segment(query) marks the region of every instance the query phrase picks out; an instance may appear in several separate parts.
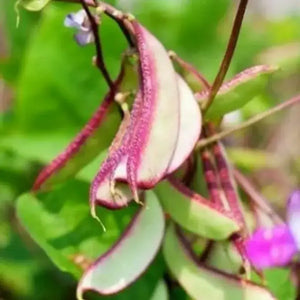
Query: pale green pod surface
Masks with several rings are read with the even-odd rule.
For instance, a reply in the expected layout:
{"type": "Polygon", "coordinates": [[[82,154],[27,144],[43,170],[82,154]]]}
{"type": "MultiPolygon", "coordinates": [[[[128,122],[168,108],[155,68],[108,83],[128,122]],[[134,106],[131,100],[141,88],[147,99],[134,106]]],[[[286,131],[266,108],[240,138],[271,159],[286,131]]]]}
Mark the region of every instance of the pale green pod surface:
{"type": "Polygon", "coordinates": [[[172,219],[186,229],[196,234],[215,240],[221,240],[227,238],[239,230],[239,225],[223,211],[221,207],[215,208],[213,206],[210,202],[199,195],[186,188],[181,184],[173,179],[170,181],[163,181],[156,186],[155,191],[166,212],[170,215],[172,219]]]}
{"type": "Polygon", "coordinates": [[[253,283],[208,267],[203,266],[196,263],[184,242],[177,234],[174,226],[172,224],[168,229],[165,238],[163,248],[163,253],[167,264],[171,272],[188,294],[190,296],[194,299],[204,300],[208,299],[213,300],[273,300],[275,299],[268,290],[262,287],[253,283]]]}
{"type": "MultiPolygon", "coordinates": [[[[231,80],[227,82],[222,85],[212,104],[208,109],[204,117],[208,120],[214,120],[222,117],[226,114],[233,111],[241,108],[250,101],[263,92],[267,85],[268,81],[270,77],[278,68],[273,66],[263,65],[260,65],[247,69],[242,72],[238,74],[231,80]]],[[[200,103],[206,102],[210,91],[205,91],[197,95],[197,98],[200,103]]]]}
{"type": "Polygon", "coordinates": [[[164,214],[159,202],[154,193],[150,191],[146,193],[146,200],[145,204],[138,212],[132,220],[118,241],[105,253],[86,269],[78,285],[77,292],[77,298],[81,300],[85,291],[94,291],[103,295],[107,295],[116,293],[126,288],[140,277],[153,260],[160,247],[164,234],[164,214]]]}

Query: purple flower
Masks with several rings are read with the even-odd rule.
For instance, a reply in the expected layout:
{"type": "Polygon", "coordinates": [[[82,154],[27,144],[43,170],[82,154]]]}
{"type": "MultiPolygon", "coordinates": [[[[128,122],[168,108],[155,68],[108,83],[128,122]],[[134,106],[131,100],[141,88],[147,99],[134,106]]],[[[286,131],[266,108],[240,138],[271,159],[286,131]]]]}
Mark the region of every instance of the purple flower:
{"type": "Polygon", "coordinates": [[[271,228],[259,228],[246,242],[246,253],[252,265],[258,269],[262,269],[279,266],[287,265],[293,258],[300,249],[300,233],[299,229],[300,223],[300,190],[296,190],[291,194],[287,203],[287,223],[276,225],[271,228]]]}
{"type": "Polygon", "coordinates": [[[75,13],[71,13],[67,15],[64,21],[64,25],[67,27],[72,27],[77,29],[78,31],[74,36],[76,41],[79,45],[83,46],[94,41],[94,37],[91,29],[91,25],[84,10],[81,10],[75,13]]]}

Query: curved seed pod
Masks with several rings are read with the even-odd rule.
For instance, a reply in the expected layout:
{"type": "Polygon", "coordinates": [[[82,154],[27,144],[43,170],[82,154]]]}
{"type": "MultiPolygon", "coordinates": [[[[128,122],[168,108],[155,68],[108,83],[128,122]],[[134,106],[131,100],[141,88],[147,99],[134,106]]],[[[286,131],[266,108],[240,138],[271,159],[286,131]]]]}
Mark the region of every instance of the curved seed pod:
{"type": "Polygon", "coordinates": [[[193,93],[184,80],[178,75],[177,77],[179,94],[180,100],[180,117],[179,132],[176,147],[170,165],[168,169],[168,174],[174,172],[188,157],[192,151],[200,136],[201,131],[202,119],[201,113],[193,93]]]}
{"type": "Polygon", "coordinates": [[[103,295],[107,295],[119,292],[138,279],[153,260],[161,244],[164,233],[164,215],[156,196],[151,192],[147,192],[145,205],[138,212],[118,242],[106,253],[99,258],[85,271],[79,283],[77,290],[77,298],[82,299],[84,291],[92,290],[103,295]]]}
{"type": "Polygon", "coordinates": [[[104,100],[93,116],[75,138],[60,155],[54,159],[51,163],[42,170],[35,182],[33,186],[33,190],[37,190],[41,188],[48,188],[55,184],[63,181],[73,176],[82,168],[97,156],[102,151],[108,147],[116,132],[121,120],[118,110],[118,106],[114,102],[114,97],[119,90],[126,90],[127,86],[131,86],[133,81],[135,81],[134,75],[132,71],[133,65],[125,58],[120,73],[114,84],[114,89],[109,91],[104,100]]]}
{"type": "Polygon", "coordinates": [[[179,224],[184,228],[196,234],[215,240],[221,240],[227,238],[240,229],[238,224],[231,218],[228,215],[220,206],[212,203],[187,188],[177,180],[172,179],[168,181],[164,181],[157,185],[155,191],[166,212],[171,216],[173,220],[179,224]]]}
{"type": "Polygon", "coordinates": [[[143,188],[151,188],[165,176],[173,156],[178,136],[179,124],[179,96],[176,75],[173,66],[165,49],[157,39],[136,21],[132,22],[137,43],[137,46],[140,58],[141,86],[141,90],[143,102],[139,118],[130,143],[128,150],[127,172],[128,180],[134,195],[136,196],[138,185],[143,188]]]}
{"type": "MultiPolygon", "coordinates": [[[[209,120],[213,120],[218,118],[223,117],[223,115],[235,110],[242,108],[248,102],[258,95],[262,93],[266,86],[271,74],[275,72],[278,68],[273,66],[263,65],[260,65],[247,69],[242,72],[238,74],[231,80],[222,85],[212,104],[207,111],[205,115],[205,119],[209,120]]],[[[197,100],[201,103],[205,102],[209,95],[209,91],[205,91],[197,94],[197,100]]]]}
{"type": "Polygon", "coordinates": [[[129,188],[124,182],[127,182],[127,172],[126,168],[127,160],[128,146],[131,141],[130,139],[136,125],[140,111],[142,103],[141,93],[139,92],[136,97],[130,117],[128,119],[124,119],[112,144],[108,158],[102,163],[100,170],[93,181],[90,192],[90,200],[92,215],[95,215],[95,204],[101,205],[110,209],[119,209],[127,205],[133,198],[129,188]],[[114,190],[113,192],[112,186],[114,190]]]}
{"type": "MultiPolygon", "coordinates": [[[[201,127],[201,114],[192,92],[182,78],[178,76],[177,79],[180,98],[180,117],[179,134],[173,156],[168,170],[168,174],[174,172],[187,158],[193,149],[200,135],[201,127]]],[[[121,208],[127,205],[132,199],[132,197],[129,190],[124,183],[127,179],[126,171],[125,167],[127,158],[125,154],[122,161],[116,169],[115,174],[111,176],[115,182],[116,192],[115,196],[111,194],[111,190],[109,185],[109,181],[106,174],[106,181],[103,180],[96,182],[97,176],[95,180],[95,189],[92,193],[92,199],[96,199],[97,204],[113,209],[121,208]]],[[[140,106],[141,108],[141,99],[136,99],[134,108],[133,108],[131,116],[131,127],[127,128],[129,132],[126,133],[128,137],[134,129],[133,125],[137,122],[140,106]]],[[[126,148],[125,142],[122,140],[122,147],[126,148]]],[[[140,187],[139,178],[138,180],[138,187],[140,187]]]]}
{"type": "Polygon", "coordinates": [[[188,294],[194,299],[206,299],[223,300],[227,299],[234,300],[275,300],[271,293],[264,288],[251,282],[222,272],[215,269],[204,266],[196,262],[190,249],[183,239],[176,231],[172,224],[168,229],[165,238],[163,248],[163,253],[167,264],[172,273],[188,294]]]}
{"type": "Polygon", "coordinates": [[[117,110],[117,106],[114,102],[114,97],[115,93],[110,91],[96,112],[82,130],[61,154],[56,157],[50,164],[43,169],[37,178],[33,186],[33,190],[37,190],[43,188],[47,189],[57,183],[62,182],[74,175],[100,153],[108,147],[115,133],[120,122],[120,117],[117,110]]]}

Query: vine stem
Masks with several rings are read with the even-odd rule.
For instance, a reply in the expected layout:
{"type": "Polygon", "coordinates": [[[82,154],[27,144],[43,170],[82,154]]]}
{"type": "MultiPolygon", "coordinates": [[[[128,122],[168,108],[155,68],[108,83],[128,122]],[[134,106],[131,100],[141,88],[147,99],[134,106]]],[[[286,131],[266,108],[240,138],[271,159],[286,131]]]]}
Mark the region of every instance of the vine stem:
{"type": "MultiPolygon", "coordinates": [[[[85,11],[90,22],[95,41],[96,55],[96,64],[99,69],[103,75],[103,76],[107,83],[111,90],[114,86],[112,79],[111,79],[104,62],[102,47],[100,38],[98,30],[98,25],[94,17],[91,13],[87,4],[85,0],[80,0],[80,2],[82,6],[85,11]]],[[[96,1],[94,4],[96,5],[96,1]]]]}
{"type": "Polygon", "coordinates": [[[252,184],[249,179],[248,179],[241,173],[236,169],[234,169],[233,172],[234,177],[238,184],[242,189],[250,198],[253,203],[257,206],[275,222],[279,224],[282,224],[283,222],[282,218],[277,214],[271,206],[255,188],[252,184]]]}
{"type": "Polygon", "coordinates": [[[249,0],[241,0],[239,5],[233,25],[231,33],[225,54],[219,69],[219,71],[214,81],[211,89],[209,95],[208,100],[204,104],[202,108],[204,112],[209,108],[222,84],[229,68],[237,43],[241,27],[247,6],[249,0]]]}
{"type": "Polygon", "coordinates": [[[224,138],[225,137],[235,132],[246,128],[264,119],[265,118],[270,116],[284,109],[296,104],[300,101],[300,95],[298,95],[294,97],[282,103],[281,103],[267,111],[258,114],[244,122],[227,130],[225,130],[221,132],[204,139],[202,139],[198,142],[197,146],[198,150],[200,148],[206,147],[206,146],[224,138]]]}

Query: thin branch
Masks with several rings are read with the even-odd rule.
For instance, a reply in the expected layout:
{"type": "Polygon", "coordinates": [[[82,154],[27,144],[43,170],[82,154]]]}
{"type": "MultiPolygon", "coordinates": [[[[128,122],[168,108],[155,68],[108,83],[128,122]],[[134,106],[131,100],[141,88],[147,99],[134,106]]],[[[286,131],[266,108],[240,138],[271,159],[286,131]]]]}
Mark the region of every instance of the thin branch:
{"type": "Polygon", "coordinates": [[[210,153],[208,149],[204,149],[204,150],[200,152],[202,161],[202,166],[207,188],[210,196],[211,201],[225,207],[225,206],[222,201],[220,195],[220,191],[219,182],[216,173],[215,167],[211,159],[210,153]]]}
{"type": "Polygon", "coordinates": [[[111,90],[112,89],[113,89],[114,84],[106,68],[104,61],[101,43],[99,34],[98,29],[98,25],[94,17],[91,13],[87,4],[84,0],[79,0],[82,5],[82,6],[85,11],[90,22],[95,41],[96,55],[96,64],[97,66],[100,70],[107,83],[111,90]]]}
{"type": "Polygon", "coordinates": [[[269,110],[262,113],[256,115],[243,123],[240,124],[229,129],[216,134],[204,139],[200,140],[197,145],[197,148],[202,148],[210,144],[222,139],[231,134],[235,132],[248,127],[264,119],[265,118],[270,116],[284,109],[296,104],[300,101],[300,95],[298,95],[274,107],[269,110]]]}
{"type": "Polygon", "coordinates": [[[207,102],[203,105],[203,110],[206,111],[212,103],[215,97],[223,82],[231,62],[237,43],[241,27],[246,9],[249,0],[241,0],[238,8],[232,29],[230,37],[225,54],[217,75],[215,79],[208,98],[207,102]]]}
{"type": "Polygon", "coordinates": [[[281,218],[274,210],[271,206],[255,188],[249,180],[241,173],[236,169],[234,169],[233,173],[236,180],[238,184],[242,189],[250,198],[253,203],[257,206],[275,222],[281,224],[279,223],[283,223],[283,221],[281,218]]]}

